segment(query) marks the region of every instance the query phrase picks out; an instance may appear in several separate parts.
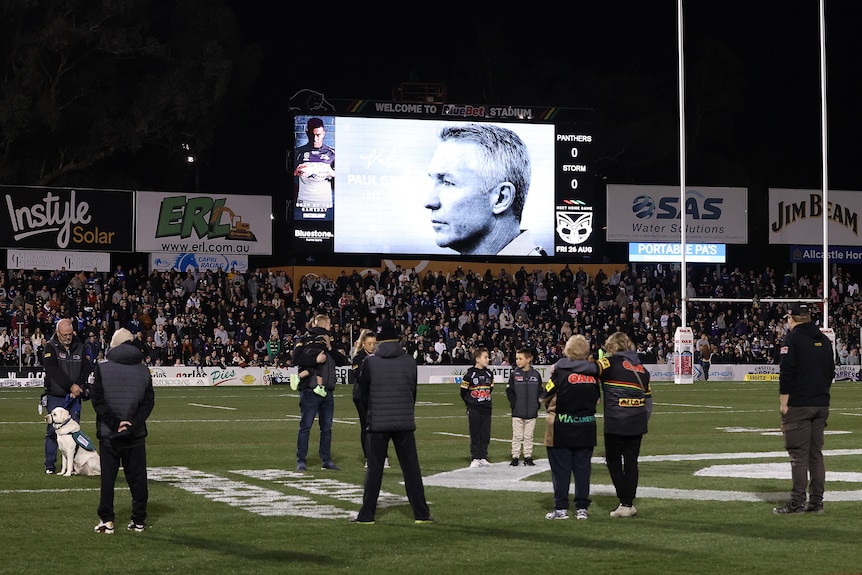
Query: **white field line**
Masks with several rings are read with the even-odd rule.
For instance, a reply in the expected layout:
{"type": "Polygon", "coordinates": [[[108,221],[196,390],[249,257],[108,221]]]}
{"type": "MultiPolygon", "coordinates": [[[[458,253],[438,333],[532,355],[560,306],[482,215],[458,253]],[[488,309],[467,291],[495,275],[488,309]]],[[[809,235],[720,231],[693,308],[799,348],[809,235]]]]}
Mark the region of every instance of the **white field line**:
{"type": "Polygon", "coordinates": [[[192,403],[187,404],[194,407],[201,407],[203,408],[218,409],[236,411],[237,408],[222,406],[217,406],[204,404],[192,403]]]}

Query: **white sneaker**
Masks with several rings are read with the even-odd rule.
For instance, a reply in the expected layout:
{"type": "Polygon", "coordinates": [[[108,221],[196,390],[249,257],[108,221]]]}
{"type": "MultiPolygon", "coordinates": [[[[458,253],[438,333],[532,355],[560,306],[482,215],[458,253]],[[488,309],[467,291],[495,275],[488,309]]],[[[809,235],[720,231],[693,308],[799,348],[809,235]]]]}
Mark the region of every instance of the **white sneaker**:
{"type": "Polygon", "coordinates": [[[483,459],[478,460],[481,467],[486,467],[491,466],[491,464],[488,460],[483,458],[483,459]]]}
{"type": "Polygon", "coordinates": [[[473,459],[470,464],[469,468],[477,468],[482,467],[481,461],[478,459],[473,459]]]}
{"type": "Polygon", "coordinates": [[[387,468],[391,468],[391,467],[388,456],[384,461],[384,468],[389,469],[387,468]]]}
{"type": "Polygon", "coordinates": [[[638,510],[633,506],[626,506],[619,504],[617,508],[609,513],[611,517],[631,517],[636,515],[638,510]]]}
{"type": "Polygon", "coordinates": [[[557,509],[553,511],[546,514],[546,519],[551,520],[563,520],[570,519],[566,509],[557,509]]]}
{"type": "Polygon", "coordinates": [[[100,521],[98,525],[95,526],[94,531],[95,533],[108,534],[114,534],[114,525],[113,521],[104,522],[106,521],[100,521]]]}
{"type": "Polygon", "coordinates": [[[588,518],[588,510],[586,509],[580,509],[580,508],[576,510],[576,519],[579,520],[587,520],[588,518]]]}

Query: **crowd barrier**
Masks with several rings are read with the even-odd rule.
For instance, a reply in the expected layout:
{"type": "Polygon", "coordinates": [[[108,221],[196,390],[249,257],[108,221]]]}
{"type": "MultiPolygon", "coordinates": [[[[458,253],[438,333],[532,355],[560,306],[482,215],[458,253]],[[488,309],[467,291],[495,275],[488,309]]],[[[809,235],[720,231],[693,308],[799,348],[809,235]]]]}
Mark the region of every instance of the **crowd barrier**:
{"type": "MultiPolygon", "coordinates": [[[[243,386],[282,385],[288,383],[290,374],[296,372],[296,368],[262,367],[238,367],[216,368],[171,366],[167,367],[150,367],[154,386],[243,386]]],[[[779,368],[778,364],[714,364],[709,369],[709,381],[776,381],[779,368]]],[[[418,383],[459,384],[468,367],[463,365],[448,365],[444,366],[418,366],[418,383]]],[[[18,388],[43,387],[44,371],[38,369],[28,370],[8,369],[0,372],[0,388],[18,388]]],[[[673,364],[645,364],[653,381],[674,381],[673,364]]],[[[862,374],[858,365],[839,365],[836,370],[836,381],[859,381],[862,374]]],[[[509,366],[491,366],[496,384],[505,384],[513,368],[509,366]]],[[[337,372],[337,384],[347,384],[349,367],[338,367],[337,372]]],[[[535,366],[544,380],[550,375],[550,365],[535,366]]],[[[704,380],[700,365],[694,364],[694,383],[704,380]]]]}

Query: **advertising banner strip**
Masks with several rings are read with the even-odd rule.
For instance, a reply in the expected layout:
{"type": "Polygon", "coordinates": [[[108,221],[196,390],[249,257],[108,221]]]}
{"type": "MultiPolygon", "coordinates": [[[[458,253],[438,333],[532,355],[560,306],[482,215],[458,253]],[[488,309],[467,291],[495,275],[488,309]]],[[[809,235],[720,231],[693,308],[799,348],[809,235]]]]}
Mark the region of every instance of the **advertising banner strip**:
{"type": "Polygon", "coordinates": [[[827,205],[824,205],[821,190],[769,188],[769,244],[804,244],[823,245],[823,217],[828,218],[828,241],[831,246],[856,246],[860,245],[859,228],[859,214],[862,209],[862,194],[858,191],[841,191],[829,190],[827,205]]]}
{"type": "Polygon", "coordinates": [[[66,249],[84,251],[115,252],[131,252],[134,226],[133,192],[129,191],[66,188],[0,186],[2,196],[2,224],[0,228],[0,247],[49,250],[66,249]]]}
{"type": "MultiPolygon", "coordinates": [[[[629,262],[682,262],[682,249],[680,243],[629,243],[629,262]]],[[[686,243],[686,261],[704,263],[726,263],[726,246],[722,244],[698,244],[686,243]]]]}
{"type": "Polygon", "coordinates": [[[208,255],[222,255],[232,259],[240,255],[272,255],[272,199],[268,196],[251,196],[173,192],[136,192],[137,209],[136,252],[147,252],[190,253],[208,255]]]}
{"type": "MultiPolygon", "coordinates": [[[[151,367],[154,386],[239,386],[288,385],[289,374],[297,372],[295,368],[257,367],[237,368],[151,367]]],[[[778,365],[768,364],[712,364],[709,371],[709,382],[773,381],[778,375],[778,365]]],[[[460,385],[462,377],[468,366],[449,365],[445,366],[418,366],[418,383],[460,385]]],[[[37,388],[44,386],[44,372],[8,369],[0,377],[0,388],[37,388]]],[[[648,364],[644,366],[650,373],[652,381],[675,381],[675,364],[648,364]]],[[[836,381],[861,381],[862,369],[857,365],[838,365],[836,369],[836,381]]],[[[491,366],[495,382],[501,384],[507,383],[512,367],[491,366]]],[[[691,376],[694,383],[702,382],[704,378],[699,363],[693,363],[691,376]]],[[[348,367],[338,368],[338,384],[347,384],[348,367]]],[[[550,365],[535,365],[543,380],[550,376],[550,365]]]]}
{"type": "MultiPolygon", "coordinates": [[[[858,264],[862,263],[862,246],[842,246],[830,245],[828,252],[828,258],[830,263],[841,264],[858,264]]],[[[790,245],[790,262],[821,263],[823,259],[823,249],[822,245],[790,245]]]]}
{"type": "Polygon", "coordinates": [[[7,268],[13,270],[21,269],[51,271],[65,269],[72,272],[94,270],[98,272],[105,273],[112,271],[110,258],[110,254],[102,252],[78,252],[65,250],[61,251],[7,249],[7,268]]]}
{"type": "Polygon", "coordinates": [[[685,214],[686,242],[699,243],[748,244],[747,212],[747,189],[723,187],[688,187],[685,196],[685,206],[680,206],[680,188],[671,186],[626,185],[607,185],[607,240],[618,242],[680,242],[681,234],[682,214],[685,214]]]}
{"type": "Polygon", "coordinates": [[[233,270],[240,273],[245,273],[249,271],[248,264],[248,257],[235,255],[229,257],[225,255],[199,255],[192,253],[161,253],[150,253],[150,269],[158,272],[173,270],[185,272],[191,270],[208,271],[216,271],[220,269],[226,272],[233,270]]]}

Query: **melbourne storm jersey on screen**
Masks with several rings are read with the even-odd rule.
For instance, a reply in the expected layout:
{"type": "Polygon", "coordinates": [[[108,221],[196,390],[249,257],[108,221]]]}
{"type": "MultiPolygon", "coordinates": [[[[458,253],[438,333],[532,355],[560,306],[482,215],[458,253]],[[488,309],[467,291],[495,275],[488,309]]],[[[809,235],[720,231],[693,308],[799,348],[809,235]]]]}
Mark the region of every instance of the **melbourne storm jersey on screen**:
{"type": "Polygon", "coordinates": [[[335,150],[329,146],[324,145],[319,148],[313,148],[304,146],[297,151],[295,174],[299,177],[299,188],[297,200],[297,206],[325,208],[332,207],[333,202],[332,193],[332,182],[335,159],[335,150]]]}

